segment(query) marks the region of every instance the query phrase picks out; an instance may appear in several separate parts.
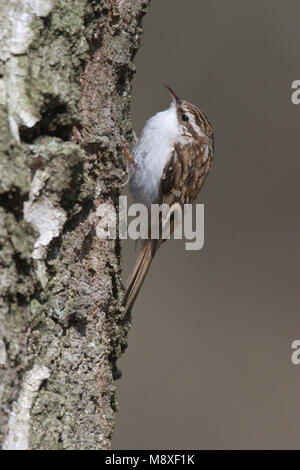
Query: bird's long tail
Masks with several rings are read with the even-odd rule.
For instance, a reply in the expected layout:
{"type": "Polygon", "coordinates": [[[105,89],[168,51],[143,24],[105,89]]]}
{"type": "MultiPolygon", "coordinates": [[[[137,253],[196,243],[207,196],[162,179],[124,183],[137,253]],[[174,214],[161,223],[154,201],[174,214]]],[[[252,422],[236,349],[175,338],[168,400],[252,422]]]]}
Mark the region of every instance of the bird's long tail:
{"type": "Polygon", "coordinates": [[[153,243],[154,240],[146,240],[143,246],[140,251],[137,259],[132,273],[129,279],[126,290],[123,297],[122,304],[125,308],[126,313],[131,310],[141,287],[148,271],[155,253],[157,251],[158,245],[157,243],[153,243]]]}

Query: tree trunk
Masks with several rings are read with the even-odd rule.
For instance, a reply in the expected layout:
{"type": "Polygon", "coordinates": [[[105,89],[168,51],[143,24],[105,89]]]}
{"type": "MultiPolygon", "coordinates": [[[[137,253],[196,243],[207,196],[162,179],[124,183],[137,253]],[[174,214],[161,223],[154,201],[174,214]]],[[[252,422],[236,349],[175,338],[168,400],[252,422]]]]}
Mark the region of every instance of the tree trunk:
{"type": "Polygon", "coordinates": [[[8,0],[0,6],[0,285],[0,438],[3,449],[110,449],[116,407],[114,380],[117,376],[116,360],[126,347],[128,324],[118,306],[123,290],[120,278],[120,244],[118,240],[104,240],[97,236],[97,225],[103,226],[113,207],[117,207],[121,184],[126,176],[126,166],[121,137],[130,142],[132,133],[129,111],[132,79],[134,71],[133,59],[141,41],[141,21],[151,0],[8,0]]]}

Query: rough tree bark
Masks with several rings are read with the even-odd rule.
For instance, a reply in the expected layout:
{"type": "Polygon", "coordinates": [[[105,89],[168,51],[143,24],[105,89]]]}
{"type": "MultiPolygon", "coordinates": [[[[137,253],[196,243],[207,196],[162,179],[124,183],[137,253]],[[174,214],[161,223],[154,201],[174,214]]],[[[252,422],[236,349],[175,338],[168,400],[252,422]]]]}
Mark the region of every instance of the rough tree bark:
{"type": "Polygon", "coordinates": [[[132,133],[129,111],[132,78],[134,71],[133,59],[140,45],[142,32],[141,21],[150,0],[8,0],[1,3],[0,22],[0,367],[0,438],[3,449],[109,449],[110,445],[116,408],[114,380],[118,374],[116,361],[126,346],[128,324],[118,306],[123,291],[120,279],[120,245],[118,240],[101,240],[97,235],[97,224],[105,224],[106,210],[118,204],[118,198],[126,167],[121,137],[130,142],[132,133]]]}

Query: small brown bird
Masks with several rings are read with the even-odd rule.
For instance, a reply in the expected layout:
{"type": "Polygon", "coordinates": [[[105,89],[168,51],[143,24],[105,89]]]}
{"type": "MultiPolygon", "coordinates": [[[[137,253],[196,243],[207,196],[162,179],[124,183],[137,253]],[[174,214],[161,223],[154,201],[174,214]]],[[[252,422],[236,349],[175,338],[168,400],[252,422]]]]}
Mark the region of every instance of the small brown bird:
{"type": "MultiPolygon", "coordinates": [[[[172,104],[167,110],[158,113],[148,120],[133,150],[133,157],[137,168],[131,167],[130,184],[130,190],[136,202],[145,204],[149,208],[151,204],[166,204],[171,208],[178,204],[183,208],[184,204],[191,203],[195,200],[206,178],[211,166],[214,147],[214,136],[212,127],[205,115],[195,106],[184,100],[180,100],[170,87],[165,85],[172,97],[172,104]]],[[[161,236],[157,239],[150,239],[144,240],[131,276],[128,283],[122,302],[126,312],[131,310],[155,254],[165,239],[161,236]]],[[[171,220],[170,225],[172,233],[174,225],[171,220]]],[[[160,226],[160,236],[163,230],[160,226]]]]}

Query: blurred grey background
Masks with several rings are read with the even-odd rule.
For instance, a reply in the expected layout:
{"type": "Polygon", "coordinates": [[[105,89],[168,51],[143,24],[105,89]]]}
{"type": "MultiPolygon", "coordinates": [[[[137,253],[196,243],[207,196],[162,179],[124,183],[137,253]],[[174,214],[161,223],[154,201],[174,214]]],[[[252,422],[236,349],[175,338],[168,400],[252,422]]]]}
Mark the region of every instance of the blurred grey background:
{"type": "MultiPolygon", "coordinates": [[[[144,20],[144,42],[136,60],[138,71],[134,83],[132,114],[134,128],[139,133],[146,119],[169,105],[170,99],[161,82],[169,83],[180,96],[199,106],[214,124],[216,148],[213,169],[197,201],[205,204],[205,247],[200,251],[185,251],[182,241],[167,241],[156,257],[133,310],[133,324],[129,336],[129,347],[119,362],[123,377],[116,383],[118,401],[120,405],[113,442],[114,449],[223,449],[300,448],[299,428],[300,416],[300,367],[291,363],[291,342],[300,337],[299,286],[299,248],[300,232],[299,209],[299,183],[300,169],[299,144],[300,107],[291,103],[291,82],[299,78],[300,6],[299,0],[211,1],[153,0],[148,14],[144,20]]],[[[135,261],[134,242],[129,241],[124,244],[124,280],[135,261]]]]}

